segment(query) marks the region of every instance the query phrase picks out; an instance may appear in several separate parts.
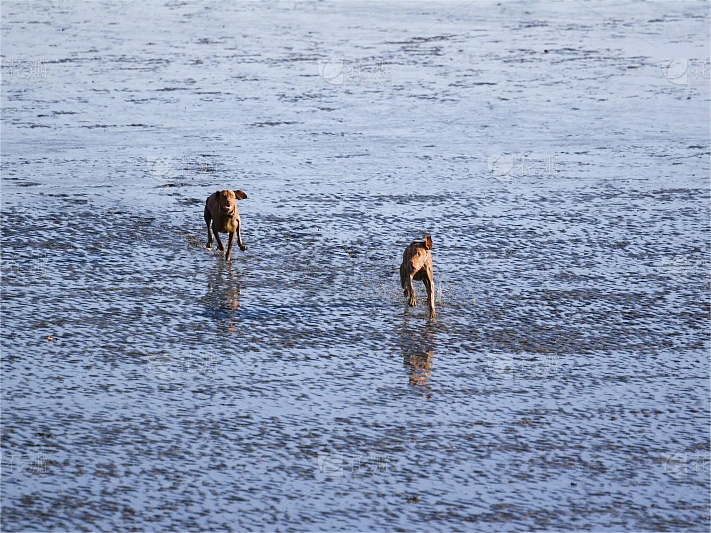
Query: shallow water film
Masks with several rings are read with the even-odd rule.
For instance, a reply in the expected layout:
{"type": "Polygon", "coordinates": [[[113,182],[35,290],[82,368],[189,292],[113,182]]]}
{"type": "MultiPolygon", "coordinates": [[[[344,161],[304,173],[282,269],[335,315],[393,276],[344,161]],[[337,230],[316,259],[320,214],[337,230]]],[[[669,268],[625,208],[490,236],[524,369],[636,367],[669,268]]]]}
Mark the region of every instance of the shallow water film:
{"type": "Polygon", "coordinates": [[[2,514],[2,531],[708,531],[710,506],[709,403],[709,2],[312,2],[2,2],[2,514]],[[231,263],[207,243],[203,211],[207,195],[224,188],[246,191],[239,203],[246,252],[234,246],[231,263]],[[407,306],[397,272],[406,245],[432,235],[437,318],[428,319],[424,284],[416,282],[417,306],[407,306]]]}

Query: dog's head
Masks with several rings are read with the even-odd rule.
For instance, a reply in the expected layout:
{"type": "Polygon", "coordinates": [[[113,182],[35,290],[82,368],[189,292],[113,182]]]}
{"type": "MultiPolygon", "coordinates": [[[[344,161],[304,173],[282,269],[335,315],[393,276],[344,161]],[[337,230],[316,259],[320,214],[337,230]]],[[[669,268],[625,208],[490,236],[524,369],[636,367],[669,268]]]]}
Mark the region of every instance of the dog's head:
{"type": "Polygon", "coordinates": [[[411,271],[419,271],[425,264],[430,256],[430,250],[432,247],[432,240],[430,235],[426,235],[424,242],[412,243],[415,245],[412,249],[412,254],[409,260],[409,267],[411,271]]]}
{"type": "Polygon", "coordinates": [[[225,215],[230,216],[236,212],[236,201],[239,200],[246,199],[247,195],[241,190],[220,190],[216,192],[216,197],[220,211],[225,215]]]}

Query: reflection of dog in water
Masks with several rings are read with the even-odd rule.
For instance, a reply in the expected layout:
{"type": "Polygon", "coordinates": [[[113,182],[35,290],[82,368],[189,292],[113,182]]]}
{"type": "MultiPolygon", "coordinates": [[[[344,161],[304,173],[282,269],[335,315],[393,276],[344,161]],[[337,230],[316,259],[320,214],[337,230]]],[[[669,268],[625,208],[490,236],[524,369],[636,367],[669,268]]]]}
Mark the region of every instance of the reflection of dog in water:
{"type": "Polygon", "coordinates": [[[203,302],[208,316],[220,320],[226,320],[228,328],[236,332],[235,313],[240,307],[241,289],[241,274],[232,270],[230,263],[218,262],[217,268],[208,274],[207,285],[207,292],[203,298],[203,302]]]}
{"type": "Polygon", "coordinates": [[[401,285],[408,300],[410,306],[416,306],[416,297],[413,284],[413,280],[420,280],[424,283],[427,293],[430,319],[435,317],[435,291],[433,275],[433,265],[431,252],[432,244],[432,240],[430,235],[426,235],[424,242],[413,241],[403,252],[403,259],[400,268],[400,275],[401,285]]]}
{"type": "Polygon", "coordinates": [[[241,290],[239,286],[235,286],[227,291],[222,303],[222,307],[226,307],[235,310],[239,308],[240,302],[241,290]]]}
{"type": "Polygon", "coordinates": [[[433,323],[429,323],[423,328],[410,328],[408,319],[406,318],[404,323],[400,329],[400,345],[403,358],[403,363],[408,370],[409,374],[409,382],[414,385],[423,386],[427,385],[432,373],[434,354],[434,334],[433,323]]]}
{"type": "Polygon", "coordinates": [[[432,374],[432,369],[434,350],[429,350],[428,352],[420,354],[405,355],[405,364],[410,367],[410,383],[414,385],[426,385],[432,374]]]}

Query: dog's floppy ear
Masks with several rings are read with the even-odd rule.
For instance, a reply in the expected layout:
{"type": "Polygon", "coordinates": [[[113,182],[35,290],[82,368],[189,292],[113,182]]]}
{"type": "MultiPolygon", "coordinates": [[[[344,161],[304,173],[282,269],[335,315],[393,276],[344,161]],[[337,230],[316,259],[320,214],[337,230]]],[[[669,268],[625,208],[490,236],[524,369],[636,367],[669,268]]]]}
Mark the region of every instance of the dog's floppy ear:
{"type": "Polygon", "coordinates": [[[425,237],[425,248],[428,250],[432,248],[432,240],[430,235],[428,233],[425,237]]]}
{"type": "Polygon", "coordinates": [[[241,190],[235,190],[234,193],[237,200],[242,200],[247,198],[247,194],[245,193],[241,190]]]}

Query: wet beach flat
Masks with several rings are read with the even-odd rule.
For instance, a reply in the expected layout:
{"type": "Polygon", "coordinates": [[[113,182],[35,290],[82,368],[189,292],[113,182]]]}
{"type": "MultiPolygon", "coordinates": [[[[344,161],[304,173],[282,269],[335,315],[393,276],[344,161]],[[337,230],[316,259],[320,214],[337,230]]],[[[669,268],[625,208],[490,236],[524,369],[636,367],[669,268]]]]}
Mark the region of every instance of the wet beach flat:
{"type": "Polygon", "coordinates": [[[0,527],[4,531],[708,531],[711,499],[709,424],[709,2],[312,2],[2,2],[1,156],[2,259],[1,360],[2,489],[0,527]],[[206,244],[205,197],[222,188],[243,189],[249,198],[238,202],[247,252],[234,248],[230,264],[206,244]],[[428,320],[424,286],[417,281],[418,306],[409,308],[400,290],[398,268],[406,244],[432,234],[437,318],[428,320]]]}

